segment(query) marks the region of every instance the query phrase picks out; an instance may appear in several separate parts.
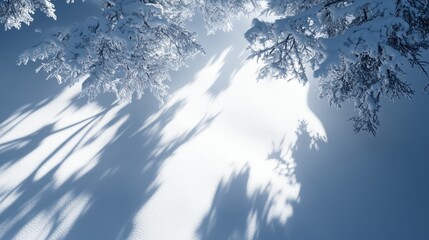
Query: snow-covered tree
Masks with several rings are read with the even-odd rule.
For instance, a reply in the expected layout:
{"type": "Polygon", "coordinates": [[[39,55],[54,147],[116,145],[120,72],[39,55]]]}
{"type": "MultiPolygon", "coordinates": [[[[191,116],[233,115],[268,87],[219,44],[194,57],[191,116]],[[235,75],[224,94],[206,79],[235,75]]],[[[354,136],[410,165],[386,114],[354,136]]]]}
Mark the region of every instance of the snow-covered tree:
{"type": "Polygon", "coordinates": [[[83,79],[82,88],[82,93],[92,99],[102,92],[115,92],[120,99],[131,100],[134,93],[137,98],[141,97],[145,89],[149,89],[157,99],[162,100],[165,95],[167,86],[164,81],[169,79],[169,70],[175,70],[184,65],[187,59],[203,52],[201,47],[195,42],[195,34],[188,31],[184,26],[184,15],[168,3],[142,3],[138,1],[130,0],[117,1],[109,0],[103,3],[104,10],[101,16],[89,18],[85,21],[67,28],[59,28],[50,30],[39,44],[23,53],[19,59],[19,63],[25,64],[30,60],[42,60],[41,64],[36,71],[43,70],[49,74],[48,78],[54,77],[60,82],[68,82],[72,84],[83,79]]]}
{"type": "Polygon", "coordinates": [[[49,0],[2,0],[0,3],[0,23],[4,24],[5,30],[13,28],[20,29],[22,23],[29,25],[33,20],[33,15],[37,12],[35,11],[40,11],[46,14],[46,16],[56,19],[55,11],[55,7],[53,3],[49,0]]]}
{"type": "MultiPolygon", "coordinates": [[[[161,101],[167,94],[165,81],[170,79],[169,72],[185,65],[187,59],[203,53],[203,49],[195,40],[196,34],[186,30],[186,22],[190,20],[194,14],[195,10],[200,10],[204,17],[209,33],[220,29],[227,30],[231,29],[231,22],[235,17],[252,11],[258,4],[254,0],[242,1],[217,1],[173,0],[169,1],[107,0],[102,3],[102,12],[100,16],[90,17],[85,21],[66,28],[58,28],[47,31],[39,44],[23,53],[20,57],[18,63],[26,65],[29,60],[42,62],[37,71],[43,70],[48,73],[48,78],[54,78],[60,82],[67,82],[71,84],[84,80],[82,84],[82,93],[92,99],[96,97],[100,92],[115,92],[119,99],[131,100],[133,96],[140,98],[143,94],[145,89],[149,89],[156,98],[161,101]]],[[[19,27],[19,20],[14,24],[19,27]]]]}
{"type": "MultiPolygon", "coordinates": [[[[195,34],[187,29],[186,25],[198,10],[203,17],[209,34],[219,30],[231,30],[233,19],[256,12],[271,16],[272,21],[255,19],[251,28],[244,35],[249,42],[250,56],[262,60],[263,66],[260,71],[260,79],[268,76],[284,79],[293,79],[306,84],[310,73],[319,81],[320,96],[327,99],[329,103],[341,107],[345,101],[353,101],[357,115],[352,118],[355,132],[364,130],[375,134],[379,121],[380,102],[383,97],[393,100],[414,95],[413,91],[405,80],[407,66],[419,67],[427,76],[426,63],[422,57],[423,51],[429,49],[429,1],[422,0],[132,0],[103,0],[102,13],[70,27],[53,29],[46,32],[43,40],[20,57],[19,62],[25,64],[30,60],[35,61],[40,60],[42,65],[36,70],[43,70],[60,82],[76,83],[83,80],[83,94],[92,99],[101,92],[115,92],[120,99],[132,100],[133,96],[139,98],[147,88],[160,100],[167,94],[165,81],[169,79],[169,72],[185,65],[187,59],[204,52],[202,48],[196,41],[195,34]]],[[[54,18],[54,5],[48,0],[3,0],[0,4],[0,21],[7,29],[20,27],[22,23],[29,24],[35,11],[41,11],[54,18]]]]}
{"type": "Polygon", "coordinates": [[[378,116],[380,101],[383,96],[393,100],[403,97],[412,97],[413,91],[405,80],[406,65],[417,66],[427,75],[425,68],[426,64],[421,53],[429,48],[429,1],[423,0],[292,0],[285,1],[276,0],[268,0],[268,5],[265,11],[276,16],[276,20],[271,22],[254,20],[252,28],[245,34],[250,44],[251,56],[263,60],[264,65],[260,73],[261,78],[269,75],[279,78],[290,78],[307,83],[307,68],[309,62],[314,75],[319,79],[320,96],[327,99],[329,103],[340,107],[346,101],[353,101],[357,116],[351,118],[356,132],[365,130],[374,134],[379,123],[378,116]]]}

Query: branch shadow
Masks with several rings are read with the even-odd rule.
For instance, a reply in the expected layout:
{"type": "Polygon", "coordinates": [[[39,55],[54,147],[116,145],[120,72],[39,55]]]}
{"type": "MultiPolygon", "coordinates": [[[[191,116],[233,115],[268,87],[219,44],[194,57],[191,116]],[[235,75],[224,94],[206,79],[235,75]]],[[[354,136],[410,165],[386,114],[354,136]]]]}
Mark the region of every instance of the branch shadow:
{"type": "MultiPolygon", "coordinates": [[[[58,109],[50,108],[48,112],[55,111],[54,121],[44,123],[38,128],[14,139],[2,139],[5,135],[10,135],[37,113],[51,105],[62,94],[58,94],[53,97],[45,99],[25,99],[26,106],[19,108],[21,102],[12,104],[9,108],[17,111],[14,117],[9,110],[0,117],[0,179],[5,183],[0,186],[0,239],[126,239],[134,229],[132,221],[138,212],[154,195],[163,183],[157,178],[166,160],[175,154],[179,148],[209,127],[218,115],[205,115],[185,132],[165,142],[163,138],[163,127],[168,125],[187,103],[185,98],[163,108],[159,114],[158,104],[145,95],[143,100],[144,106],[137,102],[126,106],[105,104],[112,101],[111,97],[97,102],[95,108],[89,109],[95,115],[83,112],[88,106],[85,101],[74,96],[69,102],[58,109]],[[56,121],[62,121],[61,115],[70,111],[77,117],[58,125],[56,121]],[[98,146],[95,153],[90,153],[89,149],[94,145],[98,146]],[[60,173],[69,172],[66,177],[60,173]],[[60,134],[66,138],[58,138],[60,134]]],[[[248,165],[237,171],[229,180],[219,184],[212,205],[198,230],[198,235],[203,239],[253,238],[258,239],[282,239],[284,222],[272,217],[273,205],[279,205],[271,185],[262,186],[249,194],[247,189],[254,166],[248,165]]],[[[231,48],[225,59],[218,64],[222,71],[217,71],[213,80],[204,82],[204,93],[213,99],[221,95],[230,85],[235,73],[241,66],[234,63],[244,63],[243,55],[235,48],[231,48]],[[233,62],[234,64],[224,66],[222,62],[233,62]]],[[[192,64],[190,69],[181,70],[172,76],[179,80],[170,85],[179,90],[185,84],[192,82],[189,73],[193,73],[215,61],[217,54],[225,49],[225,45],[234,45],[237,41],[234,36],[226,33],[218,33],[218,40],[202,37],[202,41],[214,47],[207,54],[214,57],[207,64],[205,60],[192,64]],[[219,38],[224,41],[219,45],[219,38]]],[[[290,180],[289,184],[295,184],[294,175],[294,166],[290,164],[279,147],[273,145],[273,152],[269,153],[268,161],[277,161],[277,168],[272,172],[290,180]]],[[[291,145],[286,154],[302,148],[291,145]]],[[[305,146],[308,143],[298,141],[296,145],[305,146]]],[[[291,200],[283,203],[290,206],[291,200]]]]}
{"type": "Polygon", "coordinates": [[[156,180],[164,161],[175,153],[177,149],[203,131],[213,122],[217,115],[207,115],[185,132],[165,142],[163,138],[162,130],[186,104],[185,98],[159,110],[156,103],[147,106],[143,113],[141,103],[122,105],[116,103],[106,107],[98,103],[98,112],[88,117],[76,117],[66,123],[60,124],[63,119],[60,115],[67,111],[78,116],[87,106],[72,98],[71,102],[75,103],[58,110],[59,118],[51,123],[42,124],[41,128],[13,139],[2,139],[2,137],[14,135],[14,131],[20,131],[24,120],[39,111],[45,111],[44,107],[49,106],[55,98],[19,109],[18,113],[2,124],[0,139],[0,177],[3,183],[0,187],[0,239],[105,239],[126,238],[132,230],[132,220],[137,212],[153,195],[162,183],[156,180]],[[157,112],[156,119],[147,120],[157,112]],[[60,172],[67,173],[65,178],[60,172]]]}
{"type": "MultiPolygon", "coordinates": [[[[166,141],[163,137],[163,127],[168,125],[187,103],[187,99],[174,99],[173,104],[167,104],[160,110],[158,103],[149,96],[145,95],[142,100],[124,106],[118,103],[110,104],[113,100],[111,95],[100,95],[95,103],[88,103],[76,94],[61,92],[61,88],[50,81],[41,83],[36,81],[28,83],[28,76],[33,76],[32,64],[23,71],[16,66],[11,66],[11,76],[18,72],[17,79],[27,86],[21,97],[13,92],[19,92],[19,87],[12,79],[5,84],[12,90],[3,89],[10,103],[0,113],[0,208],[0,239],[123,239],[128,237],[133,230],[133,220],[136,214],[151,198],[163,183],[156,179],[165,161],[182,146],[210,126],[219,113],[204,115],[184,132],[166,141]]],[[[242,66],[235,64],[224,66],[223,61],[244,63],[244,56],[235,47],[226,52],[224,47],[236,42],[235,36],[228,33],[219,33],[219,38],[224,40],[221,45],[216,40],[206,36],[201,36],[202,40],[213,46],[204,57],[197,58],[190,68],[181,70],[173,74],[174,81],[170,86],[177,91],[195,82],[194,74],[215,62],[223,70],[216,72],[213,79],[204,82],[205,88],[201,94],[208,95],[212,100],[228,88],[235,71],[242,66]],[[218,54],[223,51],[226,55],[218,54]]],[[[196,23],[194,28],[202,28],[201,23],[196,23]]]]}
{"type": "Polygon", "coordinates": [[[264,207],[267,203],[268,199],[268,194],[262,191],[255,193],[250,197],[248,197],[246,191],[249,178],[250,170],[248,166],[245,167],[232,175],[228,182],[221,182],[216,189],[215,195],[212,201],[212,205],[206,216],[204,218],[199,227],[197,232],[200,239],[212,240],[223,239],[248,239],[249,231],[248,227],[249,223],[249,216],[256,216],[258,223],[264,216],[264,207]]]}
{"type": "MultiPolygon", "coordinates": [[[[249,165],[245,165],[243,168],[233,173],[227,181],[223,181],[219,183],[210,208],[198,227],[197,234],[200,239],[208,240],[227,239],[261,239],[266,240],[285,239],[287,235],[287,221],[282,220],[281,217],[273,217],[273,215],[282,216],[278,212],[279,208],[286,209],[296,206],[299,202],[299,196],[295,199],[286,199],[279,197],[281,194],[274,186],[271,181],[253,191],[250,190],[251,179],[251,172],[255,170],[249,165]]],[[[273,143],[272,151],[267,154],[267,161],[274,161],[274,166],[272,170],[272,174],[277,174],[286,179],[289,184],[300,184],[295,178],[299,171],[296,166],[301,164],[300,161],[305,161],[308,153],[316,150],[316,145],[322,144],[325,140],[321,137],[312,135],[307,128],[307,123],[301,120],[299,126],[296,132],[296,141],[288,147],[284,148],[284,137],[278,145],[273,143]],[[292,158],[288,158],[288,154],[291,154],[292,158]]]]}

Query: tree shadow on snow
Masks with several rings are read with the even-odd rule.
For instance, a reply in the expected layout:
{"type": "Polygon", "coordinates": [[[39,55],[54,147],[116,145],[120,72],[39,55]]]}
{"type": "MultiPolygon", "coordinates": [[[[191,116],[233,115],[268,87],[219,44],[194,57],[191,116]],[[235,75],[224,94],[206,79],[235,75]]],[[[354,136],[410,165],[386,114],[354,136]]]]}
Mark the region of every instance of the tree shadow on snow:
{"type": "MultiPolygon", "coordinates": [[[[187,102],[183,99],[165,107],[160,110],[157,103],[150,97],[146,96],[140,101],[124,106],[105,104],[112,102],[112,97],[104,97],[96,103],[97,107],[92,109],[90,114],[78,115],[89,105],[83,100],[73,96],[67,105],[52,105],[62,93],[46,98],[32,96],[32,91],[28,91],[23,100],[9,104],[8,109],[0,114],[0,139],[21,128],[24,122],[52,111],[57,112],[58,122],[63,120],[59,117],[66,112],[71,112],[74,117],[59,127],[55,121],[40,124],[38,128],[16,138],[0,142],[0,178],[5,184],[0,187],[0,238],[5,239],[21,238],[56,239],[123,239],[130,235],[133,226],[131,222],[138,212],[156,192],[162,183],[156,180],[165,161],[182,146],[207,128],[218,115],[206,115],[184,132],[167,141],[163,137],[163,130],[185,106],[187,102]],[[96,143],[98,147],[96,154],[86,151],[96,143]],[[65,178],[58,172],[75,169],[65,178]]],[[[284,223],[270,217],[268,210],[274,204],[270,194],[270,185],[264,186],[248,195],[247,188],[252,166],[247,165],[233,175],[229,180],[218,185],[211,207],[201,223],[197,233],[201,239],[242,239],[246,238],[261,239],[284,239],[284,223]],[[249,229],[249,224],[255,227],[249,229]]],[[[228,88],[235,72],[240,66],[233,64],[224,67],[205,93],[214,99],[228,88]]],[[[295,159],[300,159],[299,155],[300,151],[312,151],[309,147],[314,140],[310,135],[304,125],[300,125],[296,144],[288,149],[295,159]]],[[[273,174],[279,174],[289,179],[296,172],[283,157],[282,149],[273,148],[268,158],[279,162],[273,174]]],[[[193,63],[190,69],[182,70],[173,75],[172,87],[178,89],[190,81],[189,76],[206,65],[207,56],[204,61],[193,63]]],[[[215,56],[237,40],[225,33],[219,33],[218,37],[224,41],[221,45],[207,37],[202,37],[206,46],[213,46],[207,55],[215,56]]],[[[244,62],[243,57],[237,48],[233,48],[228,55],[228,62],[244,62]]],[[[45,91],[57,92],[58,88],[52,88],[45,91]]]]}
{"type": "MultiPolygon", "coordinates": [[[[150,98],[121,107],[116,104],[111,105],[98,103],[98,110],[89,117],[80,117],[60,127],[54,122],[42,124],[40,128],[32,132],[26,132],[23,136],[4,141],[0,145],[0,178],[13,177],[13,173],[17,171],[17,178],[12,180],[11,186],[0,186],[0,238],[5,239],[19,238],[24,239],[28,237],[42,239],[105,239],[126,238],[132,230],[131,222],[136,213],[153,195],[161,183],[156,181],[160,169],[166,159],[173,155],[175,151],[210,125],[217,115],[205,116],[196,124],[183,133],[167,141],[162,141],[162,130],[184,106],[186,98],[160,110],[157,104],[150,98]],[[81,164],[80,168],[64,179],[57,173],[69,167],[73,168],[75,164],[81,164]],[[99,141],[104,141],[90,160],[85,151],[99,141]],[[52,149],[46,148],[46,141],[60,135],[65,137],[50,141],[57,146],[52,149]],[[156,119],[147,120],[157,112],[156,119]],[[115,128],[111,135],[105,135],[103,135],[115,128]],[[22,163],[31,165],[27,167],[22,163]]],[[[52,103],[59,94],[55,97],[22,107],[16,111],[16,116],[12,116],[2,123],[0,139],[13,131],[19,131],[23,121],[52,103]]],[[[79,115],[79,110],[88,105],[73,97],[70,104],[57,111],[59,116],[66,111],[74,111],[79,115]]]]}
{"type": "MultiPolygon", "coordinates": [[[[270,182],[254,191],[249,191],[249,184],[251,172],[255,170],[251,166],[247,165],[237,171],[226,181],[220,182],[213,198],[211,207],[201,222],[197,232],[199,239],[209,240],[228,239],[256,239],[267,240],[286,239],[287,235],[287,224],[290,220],[283,222],[278,218],[272,217],[274,205],[280,205],[281,208],[286,208],[290,205],[295,206],[299,203],[299,199],[287,199],[279,203],[279,199],[273,198],[270,194],[272,187],[270,182]]],[[[294,181],[295,177],[299,174],[299,165],[308,160],[308,154],[317,150],[315,146],[324,143],[323,139],[318,136],[312,136],[307,128],[307,122],[301,121],[299,127],[296,131],[296,142],[287,148],[281,148],[284,138],[278,146],[274,145],[272,151],[268,154],[267,161],[276,161],[275,166],[272,170],[272,174],[279,174],[288,181],[294,181]],[[288,161],[285,156],[290,153],[294,161],[288,161]]]]}

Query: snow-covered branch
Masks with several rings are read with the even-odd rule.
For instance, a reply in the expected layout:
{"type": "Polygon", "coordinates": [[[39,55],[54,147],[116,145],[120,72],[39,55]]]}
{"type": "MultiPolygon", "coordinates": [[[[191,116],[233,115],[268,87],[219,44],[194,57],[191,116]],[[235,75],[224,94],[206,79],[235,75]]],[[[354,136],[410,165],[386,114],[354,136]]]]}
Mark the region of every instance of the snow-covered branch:
{"type": "Polygon", "coordinates": [[[263,60],[264,66],[261,71],[261,77],[268,75],[278,78],[293,79],[304,82],[308,81],[305,66],[310,65],[319,81],[320,96],[327,99],[329,103],[339,107],[346,101],[353,101],[357,115],[351,118],[356,132],[365,130],[374,134],[379,123],[378,116],[381,98],[384,96],[391,100],[403,97],[411,98],[413,91],[405,80],[405,68],[410,65],[419,67],[429,78],[426,70],[427,62],[422,59],[422,51],[429,49],[429,2],[416,0],[379,1],[367,0],[338,0],[324,1],[320,0],[290,1],[269,0],[267,12],[277,16],[277,20],[270,22],[254,20],[252,28],[245,35],[250,44],[251,56],[263,60]]]}
{"type": "MultiPolygon", "coordinates": [[[[429,1],[415,0],[287,0],[167,0],[105,0],[102,4],[102,13],[76,25],[47,31],[43,39],[34,47],[28,50],[20,57],[19,62],[25,64],[30,60],[42,62],[38,69],[48,73],[48,77],[73,84],[83,79],[83,94],[92,99],[102,92],[115,92],[120,99],[132,100],[133,96],[140,98],[147,88],[161,101],[166,94],[169,72],[185,65],[187,59],[204,52],[196,40],[196,34],[189,31],[186,26],[198,10],[203,17],[209,34],[222,30],[231,30],[233,20],[256,11],[270,16],[273,21],[254,19],[252,27],[244,34],[249,43],[250,57],[263,61],[259,78],[270,77],[299,81],[305,84],[308,80],[308,69],[317,78],[321,97],[327,99],[330,104],[340,107],[347,101],[353,101],[357,115],[351,118],[356,132],[364,130],[375,134],[379,121],[380,102],[383,97],[393,100],[405,97],[410,98],[414,92],[405,80],[407,67],[418,67],[428,76],[427,63],[421,55],[429,48],[429,1]]],[[[35,11],[41,11],[54,18],[54,5],[48,0],[4,0],[0,4],[0,21],[7,29],[20,27],[22,23],[29,24],[35,11]]]]}
{"type": "Polygon", "coordinates": [[[23,23],[29,26],[33,19],[33,15],[37,12],[35,11],[40,11],[46,14],[46,16],[56,19],[55,11],[55,7],[51,0],[2,0],[0,3],[0,23],[4,24],[5,30],[14,28],[19,29],[23,23]]]}
{"type": "Polygon", "coordinates": [[[30,60],[35,61],[41,59],[42,63],[37,70],[43,70],[49,74],[47,78],[55,78],[60,82],[68,82],[72,84],[86,78],[82,85],[82,94],[87,96],[91,99],[95,98],[100,92],[115,92],[119,99],[131,101],[134,95],[139,99],[147,88],[160,102],[167,93],[165,81],[169,79],[169,70],[176,70],[185,64],[187,59],[203,52],[202,47],[195,42],[195,35],[164,14],[164,6],[159,4],[137,4],[133,1],[108,1],[104,3],[105,10],[101,17],[90,17],[86,21],[67,28],[54,29],[47,33],[39,44],[21,55],[19,63],[25,64],[30,60]]]}

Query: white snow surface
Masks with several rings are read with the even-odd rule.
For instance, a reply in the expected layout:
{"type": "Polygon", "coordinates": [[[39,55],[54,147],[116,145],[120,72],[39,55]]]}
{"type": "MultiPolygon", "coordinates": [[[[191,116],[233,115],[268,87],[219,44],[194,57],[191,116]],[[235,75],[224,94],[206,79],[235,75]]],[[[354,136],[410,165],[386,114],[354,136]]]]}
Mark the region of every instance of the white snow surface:
{"type": "Polygon", "coordinates": [[[327,140],[321,123],[308,107],[307,98],[309,87],[293,82],[271,80],[255,81],[258,64],[254,61],[236,61],[245,55],[245,43],[230,42],[211,36],[223,50],[218,54],[206,57],[207,63],[193,76],[184,76],[189,80],[187,84],[174,91],[164,106],[151,112],[145,109],[145,99],[131,105],[141,109],[133,112],[126,103],[115,103],[109,107],[99,103],[76,104],[76,98],[80,90],[78,85],[66,89],[56,96],[32,105],[23,106],[0,124],[0,158],[2,162],[0,170],[0,239],[185,239],[214,239],[222,234],[222,221],[234,221],[239,214],[246,220],[242,227],[234,230],[233,239],[254,239],[259,234],[260,226],[274,223],[285,224],[293,214],[293,203],[299,201],[300,185],[294,174],[295,161],[292,152],[297,140],[300,122],[305,120],[310,137],[327,140]],[[228,77],[229,83],[215,94],[212,89],[228,77]],[[226,77],[225,70],[233,68],[226,77]],[[277,155],[272,153],[277,149],[281,149],[277,155]]]}

